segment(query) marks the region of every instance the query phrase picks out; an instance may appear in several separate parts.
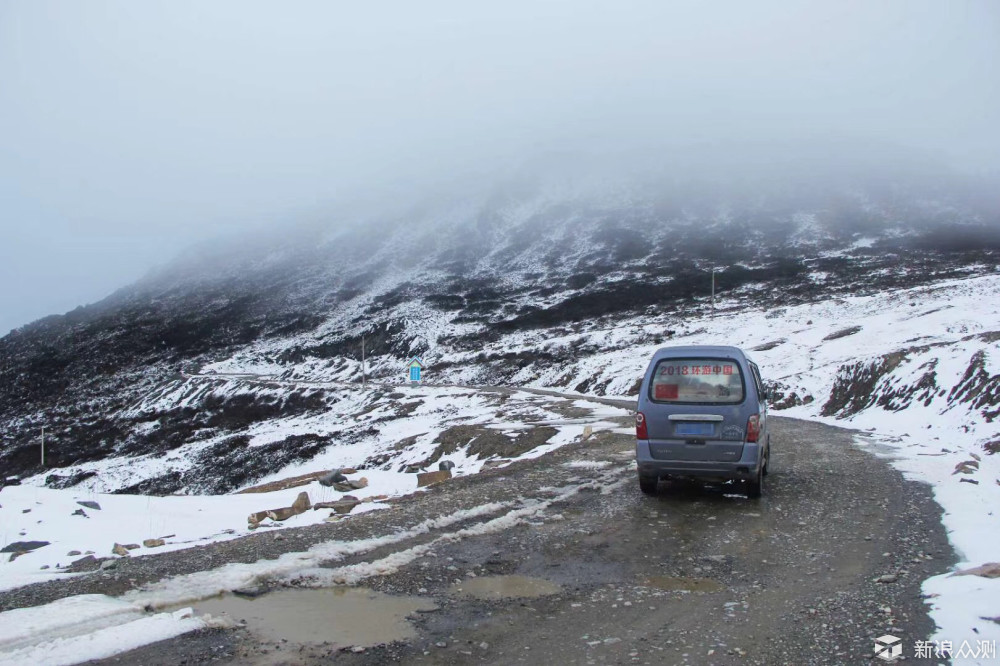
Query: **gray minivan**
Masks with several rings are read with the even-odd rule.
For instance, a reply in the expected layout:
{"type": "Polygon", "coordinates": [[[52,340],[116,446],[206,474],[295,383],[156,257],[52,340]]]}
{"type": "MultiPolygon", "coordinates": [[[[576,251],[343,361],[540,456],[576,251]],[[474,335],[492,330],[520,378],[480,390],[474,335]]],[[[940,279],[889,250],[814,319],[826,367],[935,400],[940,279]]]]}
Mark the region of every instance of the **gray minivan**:
{"type": "Polygon", "coordinates": [[[637,459],[640,490],[648,494],[655,494],[660,478],[692,478],[707,481],[740,481],[745,484],[746,494],[752,498],[760,497],[770,455],[766,395],[757,365],[740,348],[729,346],[677,346],[657,349],[646,371],[641,385],[636,416],[637,459]]]}

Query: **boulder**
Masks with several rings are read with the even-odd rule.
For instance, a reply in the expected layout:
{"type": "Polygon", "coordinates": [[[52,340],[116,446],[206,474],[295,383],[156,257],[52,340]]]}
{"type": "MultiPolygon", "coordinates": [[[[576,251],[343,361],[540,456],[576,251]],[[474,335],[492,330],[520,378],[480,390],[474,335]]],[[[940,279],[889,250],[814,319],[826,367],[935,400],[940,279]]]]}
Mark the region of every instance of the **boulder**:
{"type": "Polygon", "coordinates": [[[350,513],[360,502],[356,500],[340,500],[342,501],[335,502],[333,508],[335,512],[342,515],[350,513]]]}
{"type": "Polygon", "coordinates": [[[129,556],[129,550],[124,546],[118,543],[115,543],[112,549],[112,553],[121,556],[129,556]]]}
{"type": "Polygon", "coordinates": [[[84,572],[93,571],[99,569],[101,565],[99,560],[92,555],[87,555],[70,563],[70,564],[65,570],[69,572],[84,572]]]}
{"type": "Polygon", "coordinates": [[[345,499],[337,500],[337,501],[317,503],[314,507],[316,509],[332,509],[339,514],[346,514],[351,512],[361,501],[355,498],[349,499],[345,499]]]}
{"type": "Polygon", "coordinates": [[[281,522],[299,514],[292,508],[288,507],[267,511],[267,517],[276,522],[281,522]]]}
{"type": "Polygon", "coordinates": [[[267,518],[269,512],[265,510],[266,511],[260,511],[253,513],[248,516],[248,522],[252,525],[258,524],[266,518],[267,518]]]}
{"type": "Polygon", "coordinates": [[[417,476],[417,481],[418,487],[423,487],[439,483],[452,478],[451,470],[438,470],[440,471],[420,473],[417,476]]]}
{"type": "Polygon", "coordinates": [[[101,510],[101,506],[95,501],[83,500],[85,501],[77,501],[78,505],[95,510],[101,510]]]}
{"type": "Polygon", "coordinates": [[[147,539],[143,541],[143,546],[147,548],[154,548],[164,546],[166,542],[162,539],[157,538],[155,539],[147,539]]]}
{"type": "Polygon", "coordinates": [[[349,479],[343,482],[333,483],[332,487],[339,492],[349,492],[353,490],[365,488],[368,484],[368,480],[365,476],[357,480],[351,480],[349,479]]]}
{"type": "Polygon", "coordinates": [[[957,464],[952,474],[974,474],[979,468],[979,463],[973,459],[968,461],[964,461],[957,464]]]}
{"type": "Polygon", "coordinates": [[[320,484],[326,487],[332,486],[338,483],[343,483],[347,482],[347,478],[341,470],[333,470],[319,478],[318,480],[320,484]]]}
{"type": "Polygon", "coordinates": [[[302,513],[313,507],[312,506],[307,492],[300,492],[291,507],[286,507],[252,513],[248,517],[248,525],[250,529],[256,529],[265,518],[269,518],[276,522],[283,521],[302,513]]]}
{"type": "Polygon", "coordinates": [[[51,542],[43,541],[20,541],[11,543],[1,549],[0,548],[0,553],[12,553],[23,554],[48,545],[51,542]]]}
{"type": "Polygon", "coordinates": [[[454,468],[455,466],[454,462],[447,460],[440,461],[438,466],[440,471],[450,470],[454,468]]]}
{"type": "Polygon", "coordinates": [[[295,514],[300,514],[310,509],[311,507],[311,503],[308,494],[305,492],[300,492],[291,507],[295,514]]]}

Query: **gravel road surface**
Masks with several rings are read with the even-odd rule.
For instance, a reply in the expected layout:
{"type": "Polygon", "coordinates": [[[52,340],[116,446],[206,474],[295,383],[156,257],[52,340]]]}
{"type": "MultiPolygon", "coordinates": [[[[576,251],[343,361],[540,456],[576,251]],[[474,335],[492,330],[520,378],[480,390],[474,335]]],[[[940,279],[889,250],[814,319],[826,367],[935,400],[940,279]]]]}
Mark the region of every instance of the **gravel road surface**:
{"type": "MultiPolygon", "coordinates": [[[[119,561],[115,568],[66,581],[56,581],[0,593],[0,609],[35,605],[73,594],[96,592],[116,595],[166,577],[295,552],[327,540],[351,541],[396,533],[430,518],[496,502],[504,506],[444,529],[431,531],[324,565],[376,594],[421,599],[426,607],[404,621],[409,637],[359,645],[321,630],[309,641],[277,639],[250,626],[197,632],[107,659],[108,664],[382,664],[388,662],[431,664],[506,663],[569,664],[874,664],[874,638],[889,633],[902,638],[907,653],[934,630],[919,590],[922,579],[945,571],[954,559],[929,488],[906,480],[886,462],[854,445],[855,432],[814,423],[772,416],[772,468],[761,500],[749,500],[732,488],[661,484],[658,497],[639,493],[633,461],[634,438],[625,432],[602,431],[543,457],[451,481],[396,501],[390,510],[358,515],[338,523],[272,532],[188,550],[119,561]],[[372,562],[381,563],[379,575],[370,575],[372,562]]],[[[302,618],[317,612],[303,596],[302,618]]]]}

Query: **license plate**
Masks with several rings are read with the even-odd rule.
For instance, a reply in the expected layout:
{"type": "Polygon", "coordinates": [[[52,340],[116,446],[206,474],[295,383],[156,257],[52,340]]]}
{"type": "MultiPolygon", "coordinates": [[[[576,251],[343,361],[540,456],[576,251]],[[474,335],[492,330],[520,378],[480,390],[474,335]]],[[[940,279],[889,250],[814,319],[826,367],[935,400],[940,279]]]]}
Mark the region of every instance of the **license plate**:
{"type": "Polygon", "coordinates": [[[713,434],[713,424],[708,422],[682,422],[675,424],[675,434],[679,436],[707,436],[713,434]]]}

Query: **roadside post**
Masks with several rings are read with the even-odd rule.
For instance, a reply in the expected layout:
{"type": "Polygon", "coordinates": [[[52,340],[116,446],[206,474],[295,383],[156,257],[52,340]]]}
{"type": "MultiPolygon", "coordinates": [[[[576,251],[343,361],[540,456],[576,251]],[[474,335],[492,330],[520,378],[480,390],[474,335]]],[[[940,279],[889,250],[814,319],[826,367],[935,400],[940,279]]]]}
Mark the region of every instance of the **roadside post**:
{"type": "Polygon", "coordinates": [[[715,274],[716,270],[714,266],[712,267],[711,282],[711,313],[714,317],[715,309],[715,274]]]}

